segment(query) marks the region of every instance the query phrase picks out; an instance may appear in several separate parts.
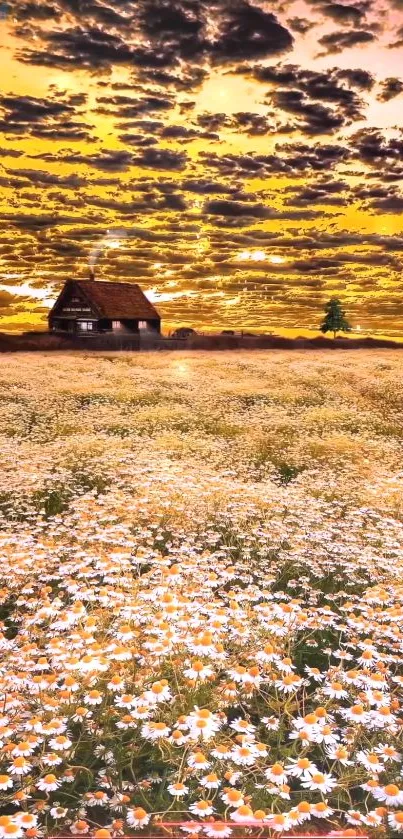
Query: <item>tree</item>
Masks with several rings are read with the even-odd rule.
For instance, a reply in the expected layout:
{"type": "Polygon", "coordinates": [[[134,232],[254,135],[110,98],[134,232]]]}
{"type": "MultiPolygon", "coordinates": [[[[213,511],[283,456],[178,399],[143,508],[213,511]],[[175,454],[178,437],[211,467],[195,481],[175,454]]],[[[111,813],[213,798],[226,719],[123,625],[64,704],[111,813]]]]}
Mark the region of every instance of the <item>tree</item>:
{"type": "Polygon", "coordinates": [[[335,339],[337,332],[351,332],[351,327],[347,320],[341,304],[340,300],[336,298],[332,298],[325,306],[325,318],[320,327],[321,332],[324,333],[332,331],[335,339]]]}

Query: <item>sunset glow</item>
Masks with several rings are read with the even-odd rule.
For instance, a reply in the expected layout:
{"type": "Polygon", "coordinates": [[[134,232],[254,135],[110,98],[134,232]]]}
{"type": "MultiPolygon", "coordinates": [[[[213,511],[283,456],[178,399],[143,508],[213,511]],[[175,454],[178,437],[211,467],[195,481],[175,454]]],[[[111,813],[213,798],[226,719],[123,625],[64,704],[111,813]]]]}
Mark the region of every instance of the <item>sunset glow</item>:
{"type": "Polygon", "coordinates": [[[371,334],[403,335],[402,255],[403,251],[402,128],[403,5],[399,0],[336,3],[317,0],[213,0],[128,0],[108,4],[99,0],[84,5],[70,0],[8,0],[0,13],[2,92],[0,96],[1,167],[0,176],[0,330],[45,327],[49,304],[68,278],[83,279],[94,269],[97,279],[138,282],[145,292],[158,288],[164,329],[184,324],[200,329],[243,328],[305,334],[319,322],[324,303],[334,294],[341,298],[352,322],[371,334]],[[257,284],[261,290],[259,306],[248,308],[241,289],[257,284]],[[175,298],[168,286],[176,282],[175,298]]]}

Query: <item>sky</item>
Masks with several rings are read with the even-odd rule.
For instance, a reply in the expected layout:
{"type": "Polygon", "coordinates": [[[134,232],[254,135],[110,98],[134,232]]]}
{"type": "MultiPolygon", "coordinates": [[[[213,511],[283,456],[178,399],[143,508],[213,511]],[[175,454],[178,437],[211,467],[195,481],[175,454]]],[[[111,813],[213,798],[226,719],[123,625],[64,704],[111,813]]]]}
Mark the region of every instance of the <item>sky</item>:
{"type": "Polygon", "coordinates": [[[45,328],[48,311],[68,278],[87,279],[92,264],[97,280],[138,282],[161,313],[164,331],[186,324],[202,331],[237,329],[293,334],[315,334],[327,299],[338,296],[354,329],[365,334],[403,336],[403,0],[248,0],[0,0],[0,323],[2,332],[45,328]]]}

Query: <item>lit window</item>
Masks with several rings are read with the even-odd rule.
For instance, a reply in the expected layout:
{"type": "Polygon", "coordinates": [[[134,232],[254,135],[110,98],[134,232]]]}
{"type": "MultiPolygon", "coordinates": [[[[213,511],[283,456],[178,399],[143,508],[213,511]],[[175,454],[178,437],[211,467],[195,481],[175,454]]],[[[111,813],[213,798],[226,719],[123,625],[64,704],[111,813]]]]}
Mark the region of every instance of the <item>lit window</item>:
{"type": "Polygon", "coordinates": [[[113,320],[112,323],[112,329],[119,329],[121,326],[121,322],[118,320],[113,320]]]}
{"type": "Polygon", "coordinates": [[[147,329],[147,322],[142,320],[138,322],[138,328],[141,330],[143,330],[147,329]]]}
{"type": "Polygon", "coordinates": [[[93,322],[87,322],[81,321],[83,322],[78,322],[78,328],[82,331],[92,331],[94,326],[93,322]]]}

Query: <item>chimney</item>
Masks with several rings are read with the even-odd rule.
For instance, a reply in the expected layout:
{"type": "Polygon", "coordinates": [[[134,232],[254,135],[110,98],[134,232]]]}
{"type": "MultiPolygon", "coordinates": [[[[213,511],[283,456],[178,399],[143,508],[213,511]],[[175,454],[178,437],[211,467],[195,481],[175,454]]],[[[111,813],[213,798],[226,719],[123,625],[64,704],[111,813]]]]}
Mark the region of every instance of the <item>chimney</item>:
{"type": "Polygon", "coordinates": [[[93,281],[95,280],[95,273],[93,268],[90,268],[89,270],[90,280],[93,281]]]}

